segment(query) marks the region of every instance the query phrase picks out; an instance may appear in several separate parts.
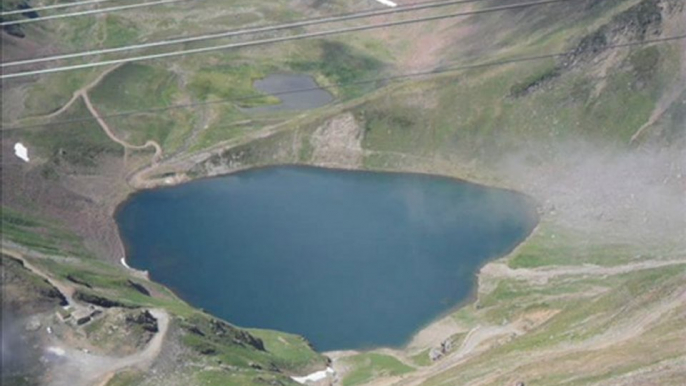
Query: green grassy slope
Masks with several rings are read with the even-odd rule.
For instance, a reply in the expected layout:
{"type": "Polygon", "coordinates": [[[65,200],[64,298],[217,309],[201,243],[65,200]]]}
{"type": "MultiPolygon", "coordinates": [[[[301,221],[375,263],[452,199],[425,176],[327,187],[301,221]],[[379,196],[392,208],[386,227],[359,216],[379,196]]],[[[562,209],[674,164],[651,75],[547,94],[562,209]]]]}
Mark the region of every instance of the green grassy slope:
{"type": "MultiPolygon", "coordinates": [[[[575,170],[582,159],[601,160],[590,169],[601,169],[615,156],[633,157],[656,149],[677,152],[686,137],[686,115],[683,108],[684,46],[677,42],[612,50],[607,46],[682,33],[683,3],[677,0],[611,0],[573,2],[520,11],[483,15],[464,21],[474,32],[466,37],[454,36],[447,26],[426,32],[402,47],[390,43],[405,32],[399,29],[235,51],[124,65],[104,77],[88,94],[101,114],[223,99],[251,99],[107,119],[117,136],[137,146],[153,139],[162,146],[164,157],[198,155],[195,162],[163,163],[155,175],[194,178],[256,166],[285,163],[315,163],[315,138],[321,127],[348,113],[360,130],[361,163],[345,167],[430,172],[498,184],[525,191],[540,201],[543,222],[525,244],[481,275],[476,301],[445,317],[461,328],[451,333],[457,352],[465,359],[448,366],[426,360],[433,343],[424,343],[395,354],[367,352],[342,358],[342,384],[355,385],[401,376],[426,385],[480,384],[496,386],[526,380],[527,385],[592,385],[639,374],[655,374],[658,384],[680,384],[680,377],[663,369],[683,356],[684,326],[682,296],[686,279],[682,242],[666,231],[671,207],[661,208],[656,186],[679,191],[680,158],[668,158],[672,173],[664,179],[659,168],[645,170],[661,182],[632,186],[632,200],[620,214],[633,219],[646,201],[660,221],[635,224],[603,207],[587,215],[598,203],[581,188],[604,193],[602,203],[623,201],[615,180],[602,174],[589,184],[585,177],[596,170],[575,170]],[[335,88],[336,103],[305,114],[294,111],[252,116],[239,108],[276,103],[253,89],[251,82],[274,72],[306,72],[324,86],[407,72],[406,52],[442,42],[433,66],[442,67],[558,52],[573,52],[556,58],[455,72],[394,83],[335,88]],[[571,192],[570,205],[556,207],[546,201],[571,192]],[[482,330],[493,334],[465,353],[482,330]],[[639,129],[647,124],[646,132],[632,142],[639,129]],[[648,238],[641,231],[657,233],[663,237],[648,238]]],[[[2,203],[3,240],[28,248],[32,263],[62,282],[74,284],[81,299],[110,299],[125,307],[165,308],[172,314],[171,338],[183,351],[175,360],[192,365],[179,366],[160,382],[182,379],[189,384],[224,385],[294,384],[288,376],[322,369],[327,362],[300,337],[281,332],[238,328],[185,304],[165,288],[126,271],[90,248],[102,235],[83,231],[103,222],[76,224],[61,219],[54,206],[72,205],[89,218],[107,217],[131,189],[129,178],[149,164],[149,151],[128,153],[109,139],[90,116],[81,99],[46,126],[9,131],[2,142],[21,140],[27,144],[36,162],[14,174],[31,177],[42,193],[2,203]],[[79,205],[48,195],[56,188],[76,191],[79,205]],[[149,287],[154,296],[144,295],[131,282],[149,287]],[[79,119],[63,126],[55,121],[79,119]]],[[[298,18],[352,9],[359,4],[347,0],[316,8],[285,1],[267,2],[206,0],[206,6],[159,7],[153,16],[129,13],[25,27],[29,38],[60,30],[56,43],[64,50],[102,47],[298,18]]],[[[103,72],[98,70],[50,75],[21,86],[24,108],[16,124],[40,123],[103,72]]],[[[154,384],[155,380],[135,370],[118,373],[108,385],[154,384]]],[[[631,180],[642,158],[616,173],[618,180],[631,180]]],[[[18,189],[20,179],[3,176],[3,184],[18,189]]]]}
{"type": "Polygon", "coordinates": [[[354,368],[354,370],[347,374],[341,383],[345,386],[352,386],[362,384],[380,376],[392,376],[401,375],[412,371],[413,368],[404,364],[394,357],[373,353],[364,353],[358,355],[352,356],[345,359],[345,364],[354,368]]]}
{"type": "MultiPolygon", "coordinates": [[[[247,383],[263,377],[271,377],[289,383],[288,373],[300,374],[324,366],[326,359],[314,352],[307,341],[301,337],[286,333],[260,330],[244,330],[213,317],[188,305],[163,286],[133,275],[128,271],[94,259],[68,259],[43,257],[31,259],[32,265],[51,275],[53,279],[73,286],[75,290],[74,298],[86,304],[92,302],[101,304],[105,301],[114,303],[116,307],[135,308],[163,308],[172,314],[172,332],[168,333],[177,338],[186,351],[181,360],[200,366],[211,363],[219,366],[212,376],[197,370],[186,370],[183,375],[211,379],[220,384],[236,376],[232,369],[241,368],[250,369],[249,373],[241,375],[247,383]],[[148,293],[141,292],[141,285],[148,293]]],[[[139,378],[128,374],[118,381],[126,385],[139,383],[123,383],[131,377],[131,382],[139,378]]],[[[88,328],[106,328],[97,323],[88,328]]]]}

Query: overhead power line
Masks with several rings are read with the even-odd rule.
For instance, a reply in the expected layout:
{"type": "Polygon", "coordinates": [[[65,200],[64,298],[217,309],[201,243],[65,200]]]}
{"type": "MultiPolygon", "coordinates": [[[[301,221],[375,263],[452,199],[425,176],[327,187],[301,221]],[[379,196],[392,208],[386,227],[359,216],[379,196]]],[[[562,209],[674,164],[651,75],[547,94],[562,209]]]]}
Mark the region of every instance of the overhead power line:
{"type": "Polygon", "coordinates": [[[64,3],[62,3],[44,6],[33,7],[25,9],[19,9],[10,11],[0,12],[0,16],[7,16],[17,14],[47,10],[59,9],[64,8],[89,5],[111,1],[113,0],[87,0],[87,1],[64,3]]]}
{"type": "MultiPolygon", "coordinates": [[[[345,87],[351,87],[380,82],[384,83],[397,80],[468,70],[512,64],[562,57],[576,53],[576,49],[561,52],[529,56],[525,56],[465,65],[454,66],[425,71],[406,73],[351,82],[287,90],[269,94],[273,96],[279,96],[313,91],[323,89],[331,89],[345,87]]],[[[248,97],[219,99],[207,101],[179,104],[161,107],[128,111],[106,115],[99,115],[100,119],[120,118],[147,113],[154,113],[185,108],[192,108],[209,105],[241,102],[265,97],[263,95],[246,96],[248,97]]],[[[652,44],[661,44],[678,40],[686,39],[686,34],[612,45],[605,46],[604,49],[608,50],[619,49],[652,44]]],[[[51,125],[61,125],[87,121],[96,121],[94,116],[85,117],[35,124],[5,127],[6,130],[26,129],[51,125]]]]}
{"type": "Polygon", "coordinates": [[[79,52],[1,63],[0,67],[8,67],[73,58],[78,58],[148,48],[210,40],[230,37],[289,29],[358,19],[363,18],[429,9],[491,0],[453,0],[451,1],[433,1],[418,3],[412,5],[359,12],[347,13],[280,24],[225,31],[188,37],[184,37],[131,45],[79,52]]]}
{"type": "Polygon", "coordinates": [[[0,22],[0,26],[5,26],[25,24],[48,20],[67,18],[77,16],[82,16],[100,13],[119,11],[145,7],[175,3],[185,1],[191,1],[189,0],[158,0],[155,1],[118,6],[76,12],[30,18],[0,22]]]}
{"type": "Polygon", "coordinates": [[[284,42],[329,36],[346,33],[411,24],[421,22],[433,21],[472,15],[538,6],[574,0],[543,0],[545,1],[530,2],[455,13],[383,23],[343,28],[325,31],[289,36],[226,44],[192,49],[173,51],[164,53],[144,55],[89,63],[21,72],[0,75],[0,79],[7,79],[82,69],[125,63],[195,54],[227,49],[244,48],[284,42]]]}

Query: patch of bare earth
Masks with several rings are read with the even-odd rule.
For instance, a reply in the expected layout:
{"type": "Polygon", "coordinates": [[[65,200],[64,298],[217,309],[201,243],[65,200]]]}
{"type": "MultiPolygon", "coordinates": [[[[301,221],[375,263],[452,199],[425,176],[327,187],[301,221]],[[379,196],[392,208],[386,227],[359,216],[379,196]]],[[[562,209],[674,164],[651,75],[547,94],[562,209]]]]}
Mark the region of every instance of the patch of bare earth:
{"type": "Polygon", "coordinates": [[[429,347],[438,347],[446,338],[458,333],[467,332],[469,328],[459,323],[451,316],[447,316],[432,323],[424,328],[414,335],[407,347],[407,351],[412,352],[420,351],[429,347]]]}
{"type": "MultiPolygon", "coordinates": [[[[646,137],[648,133],[672,105],[679,102],[679,98],[686,90],[686,38],[674,43],[680,53],[680,61],[681,65],[679,74],[660,98],[657,103],[647,122],[636,131],[631,138],[631,143],[635,143],[639,142],[646,137]]],[[[664,28],[664,36],[678,36],[686,33],[686,24],[680,21],[679,17],[667,18],[664,28]]],[[[684,2],[673,4],[674,8],[665,10],[662,12],[683,12],[684,2]]]]}
{"type": "Polygon", "coordinates": [[[362,134],[362,130],[352,113],[346,113],[335,117],[316,129],[309,140],[313,150],[311,161],[313,165],[331,167],[358,168],[362,165],[363,157],[363,152],[361,144],[362,134]]]}

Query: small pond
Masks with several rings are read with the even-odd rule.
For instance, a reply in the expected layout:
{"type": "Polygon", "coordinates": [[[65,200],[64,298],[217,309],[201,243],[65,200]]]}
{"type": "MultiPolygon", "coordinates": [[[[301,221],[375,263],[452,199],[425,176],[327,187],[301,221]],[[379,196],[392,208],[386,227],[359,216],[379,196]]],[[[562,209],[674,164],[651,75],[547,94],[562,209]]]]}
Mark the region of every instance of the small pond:
{"type": "Polygon", "coordinates": [[[311,76],[302,74],[272,74],[263,79],[258,80],[254,82],[255,89],[267,94],[275,96],[281,100],[280,104],[243,109],[247,112],[268,112],[292,110],[305,110],[320,107],[332,102],[334,98],[327,90],[320,88],[316,82],[311,76]],[[294,90],[303,90],[299,92],[290,92],[294,90]]]}

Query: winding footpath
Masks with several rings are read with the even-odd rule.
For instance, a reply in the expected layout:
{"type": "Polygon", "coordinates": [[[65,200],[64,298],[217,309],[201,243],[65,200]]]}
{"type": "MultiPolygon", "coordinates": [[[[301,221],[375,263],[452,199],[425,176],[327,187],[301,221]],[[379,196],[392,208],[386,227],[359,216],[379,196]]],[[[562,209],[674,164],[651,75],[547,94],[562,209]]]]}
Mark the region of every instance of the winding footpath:
{"type": "MultiPolygon", "coordinates": [[[[562,342],[528,356],[514,364],[503,362],[500,368],[467,383],[460,383],[459,377],[443,379],[442,382],[473,386],[486,385],[495,382],[502,376],[515,373],[517,367],[562,357],[575,353],[588,352],[605,349],[628,342],[644,334],[664,316],[686,303],[686,290],[681,289],[670,294],[660,301],[647,307],[643,311],[620,323],[610,330],[576,343],[568,343],[562,342]]],[[[364,385],[368,386],[419,386],[431,378],[445,374],[451,369],[455,369],[487,351],[500,339],[514,338],[526,334],[531,330],[524,320],[517,320],[503,325],[478,325],[469,331],[459,347],[438,361],[427,367],[420,368],[411,373],[400,376],[380,377],[364,385]]],[[[631,272],[686,264],[685,260],[652,260],[607,267],[588,264],[583,266],[569,267],[556,267],[533,269],[513,269],[502,263],[489,263],[481,271],[490,276],[512,278],[531,282],[538,285],[547,283],[551,279],[562,276],[608,276],[625,274],[631,272]]],[[[345,375],[345,368],[341,367],[340,360],[358,352],[352,351],[334,355],[334,366],[340,374],[345,375]]],[[[402,361],[402,356],[392,350],[383,350],[384,354],[391,355],[402,361]]]]}
{"type": "Polygon", "coordinates": [[[481,273],[487,275],[497,277],[502,277],[531,282],[540,285],[545,284],[550,280],[562,276],[609,276],[625,274],[631,272],[686,264],[686,260],[671,259],[673,260],[650,260],[613,266],[601,266],[593,264],[586,264],[578,266],[557,266],[533,269],[521,268],[513,269],[504,263],[490,263],[483,267],[481,273]]]}
{"type": "Polygon", "coordinates": [[[74,92],[70,100],[57,110],[47,115],[32,117],[32,119],[52,119],[64,113],[80,98],[82,98],[91,115],[95,118],[99,125],[110,139],[123,147],[127,150],[143,150],[149,148],[153,148],[155,152],[152,161],[153,166],[158,163],[162,156],[162,148],[155,140],[149,140],[142,145],[134,145],[116,136],[111,128],[97,110],[93,104],[88,93],[95,87],[102,82],[105,77],[124,65],[124,62],[111,67],[104,71],[90,83],[74,92]]]}
{"type": "Polygon", "coordinates": [[[148,140],[144,145],[133,145],[115,136],[112,130],[106,122],[100,115],[93,105],[88,95],[87,91],[83,90],[78,93],[83,99],[90,113],[94,116],[98,123],[109,138],[113,141],[119,144],[128,150],[142,150],[150,147],[154,148],[155,152],[152,162],[154,165],[158,162],[162,155],[162,148],[156,141],[148,140]]]}
{"type": "MultiPolygon", "coordinates": [[[[130,368],[145,370],[152,364],[159,354],[169,327],[170,316],[164,309],[148,309],[157,322],[158,331],[141,351],[131,355],[123,357],[97,355],[71,347],[57,338],[52,336],[51,346],[46,348],[54,353],[59,352],[59,362],[49,372],[47,386],[105,386],[117,372],[130,368]]],[[[64,295],[70,305],[77,308],[86,308],[86,306],[78,303],[73,299],[74,288],[53,278],[30,263],[22,253],[3,247],[1,251],[4,254],[21,261],[26,269],[30,270],[34,274],[44,279],[64,295]]]]}
{"type": "Polygon", "coordinates": [[[150,366],[160,353],[163,342],[169,327],[169,316],[167,312],[161,309],[151,309],[150,312],[157,321],[158,331],[154,337],[150,340],[145,348],[137,353],[124,357],[119,357],[95,355],[71,348],[65,350],[66,361],[62,363],[49,386],[81,386],[106,385],[116,373],[129,368],[136,368],[140,370],[145,370],[150,366]]]}

